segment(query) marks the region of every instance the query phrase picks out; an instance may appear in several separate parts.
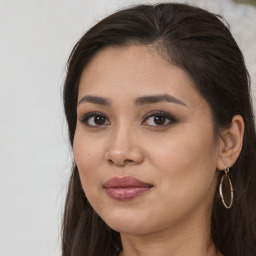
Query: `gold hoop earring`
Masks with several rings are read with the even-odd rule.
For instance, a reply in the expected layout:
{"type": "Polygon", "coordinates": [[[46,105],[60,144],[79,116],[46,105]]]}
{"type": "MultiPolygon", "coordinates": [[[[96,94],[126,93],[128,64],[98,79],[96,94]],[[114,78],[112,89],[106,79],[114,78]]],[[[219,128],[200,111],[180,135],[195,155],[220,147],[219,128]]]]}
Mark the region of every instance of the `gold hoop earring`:
{"type": "Polygon", "coordinates": [[[233,188],[229,175],[228,176],[229,169],[226,165],[224,169],[225,174],[222,176],[219,187],[219,191],[222,201],[223,205],[228,209],[231,208],[233,201],[233,188]],[[227,204],[225,199],[224,197],[224,193],[226,198],[228,197],[228,199],[229,203],[227,204]],[[228,190],[228,186],[229,188],[229,193],[228,190]]]}

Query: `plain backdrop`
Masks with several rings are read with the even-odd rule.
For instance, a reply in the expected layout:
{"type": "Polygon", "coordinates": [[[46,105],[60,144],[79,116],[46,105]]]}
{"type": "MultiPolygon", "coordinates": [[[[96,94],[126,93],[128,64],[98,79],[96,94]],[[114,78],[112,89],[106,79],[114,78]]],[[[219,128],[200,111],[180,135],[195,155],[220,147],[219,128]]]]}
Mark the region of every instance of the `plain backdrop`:
{"type": "MultiPolygon", "coordinates": [[[[113,11],[123,7],[138,3],[155,3],[160,1],[96,0],[43,0],[0,0],[0,256],[55,256],[60,255],[60,240],[61,218],[71,164],[72,155],[68,143],[65,119],[63,113],[61,94],[62,86],[66,70],[66,62],[72,48],[77,41],[88,28],[113,11]]],[[[256,7],[235,4],[229,0],[189,1],[216,13],[222,14],[231,25],[231,30],[245,55],[246,62],[252,77],[253,93],[255,99],[256,63],[256,7]]]]}

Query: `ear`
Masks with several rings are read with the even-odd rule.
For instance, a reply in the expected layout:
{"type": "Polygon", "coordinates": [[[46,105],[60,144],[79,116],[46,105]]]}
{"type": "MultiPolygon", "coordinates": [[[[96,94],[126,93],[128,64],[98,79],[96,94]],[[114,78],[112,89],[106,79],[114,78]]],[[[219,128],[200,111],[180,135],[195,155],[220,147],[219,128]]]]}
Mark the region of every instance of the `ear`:
{"type": "Polygon", "coordinates": [[[243,142],[244,128],[244,122],[243,118],[239,115],[235,115],[232,119],[231,126],[227,129],[220,131],[219,140],[219,147],[217,163],[217,169],[222,170],[224,170],[225,166],[230,167],[235,163],[241,151],[243,142]]]}

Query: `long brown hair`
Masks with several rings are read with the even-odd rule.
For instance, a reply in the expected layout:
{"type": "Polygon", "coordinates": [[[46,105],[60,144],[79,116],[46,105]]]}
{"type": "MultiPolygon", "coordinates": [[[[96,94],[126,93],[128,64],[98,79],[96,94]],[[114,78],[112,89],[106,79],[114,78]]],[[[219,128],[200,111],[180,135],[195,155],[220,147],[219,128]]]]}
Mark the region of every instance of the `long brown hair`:
{"type": "MultiPolygon", "coordinates": [[[[217,189],[213,204],[211,224],[211,237],[217,249],[227,256],[251,256],[256,255],[256,139],[255,126],[250,95],[250,82],[248,73],[245,66],[243,56],[222,18],[199,8],[181,4],[168,3],[153,5],[140,5],[116,12],[101,21],[90,29],[79,41],[73,49],[68,62],[68,69],[64,87],[64,107],[68,125],[70,142],[72,147],[76,124],[76,108],[79,82],[82,71],[97,52],[104,48],[111,46],[121,46],[129,44],[153,45],[165,59],[185,70],[193,80],[197,89],[210,105],[213,114],[216,131],[229,126],[234,115],[238,114],[243,117],[245,124],[245,131],[242,151],[237,161],[231,169],[230,174],[234,189],[234,202],[232,208],[228,210],[223,207],[217,189]]],[[[92,208],[84,194],[75,162],[74,162],[70,179],[63,220],[62,256],[109,256],[118,255],[122,247],[119,233],[108,227],[92,208]]]]}

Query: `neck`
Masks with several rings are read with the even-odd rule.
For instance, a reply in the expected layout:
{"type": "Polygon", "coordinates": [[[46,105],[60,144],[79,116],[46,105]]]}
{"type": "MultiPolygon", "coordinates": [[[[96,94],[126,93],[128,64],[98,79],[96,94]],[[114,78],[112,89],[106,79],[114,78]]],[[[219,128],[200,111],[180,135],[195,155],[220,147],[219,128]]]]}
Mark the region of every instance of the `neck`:
{"type": "Polygon", "coordinates": [[[195,256],[220,256],[222,255],[217,253],[214,245],[210,237],[210,216],[208,216],[207,221],[199,217],[201,216],[197,216],[193,221],[189,220],[185,221],[185,223],[183,219],[182,224],[178,224],[160,231],[144,234],[126,234],[122,233],[121,238],[123,247],[123,251],[121,252],[120,256],[153,256],[157,255],[166,256],[188,256],[186,255],[195,256]]]}

